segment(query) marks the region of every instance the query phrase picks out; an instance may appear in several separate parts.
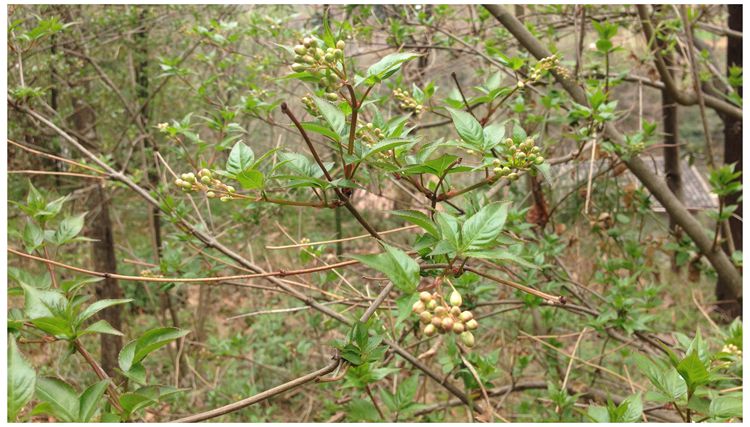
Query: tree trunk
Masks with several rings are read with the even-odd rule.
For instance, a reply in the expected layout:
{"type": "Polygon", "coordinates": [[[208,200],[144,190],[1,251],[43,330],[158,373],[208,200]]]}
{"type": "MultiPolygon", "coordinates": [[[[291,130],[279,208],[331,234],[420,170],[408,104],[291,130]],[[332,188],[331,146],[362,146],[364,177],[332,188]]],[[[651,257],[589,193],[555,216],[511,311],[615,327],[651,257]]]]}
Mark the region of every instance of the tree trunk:
{"type": "MultiPolygon", "coordinates": [[[[102,183],[98,182],[90,194],[88,206],[89,213],[87,217],[88,223],[87,237],[94,239],[91,245],[91,257],[94,271],[116,273],[117,267],[111,221],[109,213],[110,204],[102,183]]],[[[85,136],[88,141],[97,141],[97,135],[95,127],[96,117],[94,109],[79,99],[73,99],[74,112],[72,119],[74,129],[85,136]]],[[[118,356],[122,346],[122,338],[116,335],[100,334],[101,358],[101,366],[111,378],[116,375],[115,369],[118,365],[118,356]]],[[[108,277],[96,286],[97,300],[122,298],[123,294],[116,279],[108,277]]],[[[99,317],[105,320],[117,330],[121,330],[121,305],[115,305],[100,312],[99,317]]]]}
{"type": "MultiPolygon", "coordinates": [[[[665,180],[669,188],[681,203],[684,201],[684,197],[682,175],[680,164],[679,131],[678,105],[676,100],[667,88],[661,90],[662,106],[662,120],[664,136],[663,141],[664,145],[663,154],[665,180]]],[[[658,38],[654,41],[664,53],[662,54],[665,64],[670,68],[674,63],[673,54],[666,51],[666,46],[664,42],[658,38]]],[[[679,242],[682,233],[672,217],[669,217],[669,230],[679,242]]],[[[677,272],[676,253],[672,260],[672,269],[677,272]]],[[[670,72],[674,79],[674,73],[670,72]]]]}
{"type": "MultiPolygon", "coordinates": [[[[722,118],[724,123],[724,164],[736,163],[735,170],[742,171],[742,121],[724,114],[722,118]]],[[[741,298],[737,300],[731,298],[732,292],[727,289],[727,285],[722,280],[718,280],[715,293],[717,300],[725,303],[717,305],[721,312],[730,318],[734,318],[742,314],[742,305],[741,298]]],[[[741,194],[736,194],[726,198],[726,204],[737,204],[739,208],[734,212],[739,218],[732,217],[729,222],[733,242],[736,250],[742,250],[742,202],[738,199],[741,194]]],[[[742,66],[742,39],[728,36],[727,49],[727,75],[732,65],[742,66]]],[[[728,6],[728,27],[733,30],[742,31],[742,4],[728,6]]],[[[738,88],[739,96],[742,96],[742,86],[738,88]]],[[[728,253],[728,247],[724,244],[724,248],[728,253]]]]}
{"type": "MultiPolygon", "coordinates": [[[[91,255],[93,263],[93,267],[96,271],[116,273],[117,267],[112,230],[112,225],[109,213],[110,200],[100,182],[91,193],[89,200],[89,228],[88,237],[96,240],[91,244],[91,255]]],[[[100,334],[101,352],[101,365],[111,378],[116,374],[115,369],[118,365],[118,356],[122,346],[122,337],[106,334],[100,334]]],[[[97,300],[122,298],[123,294],[116,279],[108,277],[99,284],[96,289],[97,300]]],[[[100,312],[100,318],[105,320],[117,330],[121,330],[122,326],[121,317],[121,305],[116,305],[100,312]]]]}

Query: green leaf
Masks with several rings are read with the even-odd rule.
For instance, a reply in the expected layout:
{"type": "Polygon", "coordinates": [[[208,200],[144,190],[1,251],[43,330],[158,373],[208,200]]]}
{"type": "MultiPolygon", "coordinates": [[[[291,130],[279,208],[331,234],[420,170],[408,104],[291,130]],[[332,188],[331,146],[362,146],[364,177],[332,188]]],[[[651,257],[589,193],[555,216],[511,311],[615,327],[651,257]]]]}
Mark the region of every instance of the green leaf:
{"type": "Polygon", "coordinates": [[[157,328],[149,330],[137,339],[130,342],[123,347],[119,355],[118,360],[120,368],[124,371],[128,371],[135,364],[144,359],[147,355],[172,341],[180,338],[191,332],[188,330],[182,330],[175,328],[168,327],[164,328],[157,328]]]}
{"type": "Polygon", "coordinates": [[[58,316],[52,316],[48,317],[39,317],[30,321],[37,328],[47,333],[48,334],[60,339],[71,339],[74,335],[73,330],[68,320],[68,319],[58,316]]]}
{"type": "Polygon", "coordinates": [[[100,381],[89,387],[82,393],[79,399],[79,418],[77,421],[85,423],[90,421],[96,412],[97,408],[97,405],[101,399],[109,383],[108,379],[100,381]]]}
{"type": "Polygon", "coordinates": [[[69,242],[79,234],[83,227],[86,213],[84,213],[71,217],[65,218],[59,225],[58,229],[55,233],[53,239],[56,244],[60,245],[69,242]]]}
{"type": "Polygon", "coordinates": [[[368,68],[366,75],[365,82],[369,85],[379,82],[389,77],[399,70],[403,63],[421,56],[415,53],[403,52],[405,53],[396,53],[390,54],[384,57],[379,61],[368,68]]]}
{"type": "Polygon", "coordinates": [[[83,335],[99,333],[100,334],[108,334],[112,335],[123,336],[123,333],[117,330],[109,324],[106,320],[102,319],[92,324],[87,327],[82,331],[78,333],[78,337],[83,335]]]}
{"type": "Polygon", "coordinates": [[[620,403],[619,408],[625,408],[624,412],[621,416],[618,422],[634,423],[640,421],[642,418],[643,409],[640,392],[630,396],[625,399],[620,403]]]}
{"type": "Polygon", "coordinates": [[[482,250],[474,250],[464,251],[462,255],[477,258],[496,260],[509,261],[531,269],[538,269],[539,267],[510,252],[505,249],[497,248],[498,249],[482,250]]]}
{"type": "Polygon", "coordinates": [[[743,418],[743,401],[741,396],[718,396],[712,400],[709,406],[709,415],[713,418],[743,418]]]}
{"type": "Polygon", "coordinates": [[[227,172],[236,176],[248,169],[252,169],[254,158],[254,154],[251,148],[241,141],[237,141],[231,150],[226,165],[227,172]]]}
{"type": "Polygon", "coordinates": [[[236,179],[244,189],[259,189],[264,187],[264,174],[256,169],[248,169],[240,173],[235,176],[236,179]]]}
{"type": "Polygon", "coordinates": [[[368,400],[360,399],[352,399],[352,401],[346,406],[347,420],[355,422],[373,422],[381,419],[373,403],[368,400]]]}
{"type": "Polygon", "coordinates": [[[439,238],[440,234],[438,229],[433,221],[424,213],[414,210],[399,210],[397,211],[392,211],[392,214],[422,228],[434,237],[439,238]]]}
{"type": "Polygon", "coordinates": [[[52,415],[66,422],[72,422],[77,421],[79,410],[79,401],[78,396],[74,389],[68,384],[63,381],[56,378],[42,377],[37,380],[36,387],[36,394],[37,398],[49,404],[52,411],[52,415]]]}
{"type": "Polygon", "coordinates": [[[42,245],[44,241],[44,232],[38,225],[31,221],[28,221],[24,227],[23,236],[22,235],[25,248],[28,253],[31,253],[42,245]]]}
{"type": "Polygon", "coordinates": [[[22,288],[24,289],[25,301],[24,307],[25,315],[30,319],[34,319],[44,317],[55,317],[53,311],[58,312],[63,311],[68,302],[65,298],[58,290],[40,290],[28,285],[21,283],[22,288]]]}
{"type": "Polygon", "coordinates": [[[338,107],[325,100],[316,97],[312,98],[326,121],[338,135],[343,135],[346,128],[346,122],[344,114],[338,107]]]}
{"type": "Polygon", "coordinates": [[[99,312],[109,307],[113,306],[127,303],[133,301],[132,299],[102,299],[91,304],[79,314],[76,320],[76,325],[79,325],[85,321],[99,312]]]}
{"type": "Polygon", "coordinates": [[[368,266],[385,274],[393,283],[395,287],[408,294],[415,293],[420,277],[419,273],[420,271],[419,265],[410,257],[406,253],[399,249],[386,244],[382,244],[386,252],[382,254],[372,255],[355,255],[351,257],[356,259],[368,266]]]}
{"type": "Polygon", "coordinates": [[[691,351],[689,355],[679,362],[676,368],[681,377],[685,380],[690,396],[695,391],[697,387],[706,383],[709,378],[709,374],[705,366],[698,356],[697,351],[691,351]]]}
{"type": "Polygon", "coordinates": [[[588,409],[587,414],[592,420],[598,423],[609,423],[610,421],[609,412],[607,408],[602,406],[592,405],[588,409]]]}
{"type": "Polygon", "coordinates": [[[596,41],[596,49],[602,53],[607,53],[612,50],[613,45],[611,41],[607,39],[600,39],[596,41]]]}
{"type": "Polygon", "coordinates": [[[466,112],[448,108],[452,118],[455,127],[461,139],[479,149],[483,148],[484,142],[484,133],[481,125],[471,114],[466,112]]]}
{"type": "Polygon", "coordinates": [[[467,220],[462,227],[462,249],[467,250],[478,249],[486,247],[494,241],[502,230],[507,216],[508,203],[499,203],[495,202],[485,206],[467,220]]]}
{"type": "Polygon", "coordinates": [[[7,368],[7,396],[8,420],[13,422],[22,408],[30,401],[34,393],[36,378],[36,373],[32,366],[25,360],[22,354],[19,350],[15,339],[12,335],[8,335],[7,368]]]}
{"type": "Polygon", "coordinates": [[[443,212],[439,212],[435,214],[435,219],[439,227],[441,234],[443,240],[447,242],[454,251],[459,249],[460,243],[459,244],[460,237],[458,220],[453,216],[443,212]]]}

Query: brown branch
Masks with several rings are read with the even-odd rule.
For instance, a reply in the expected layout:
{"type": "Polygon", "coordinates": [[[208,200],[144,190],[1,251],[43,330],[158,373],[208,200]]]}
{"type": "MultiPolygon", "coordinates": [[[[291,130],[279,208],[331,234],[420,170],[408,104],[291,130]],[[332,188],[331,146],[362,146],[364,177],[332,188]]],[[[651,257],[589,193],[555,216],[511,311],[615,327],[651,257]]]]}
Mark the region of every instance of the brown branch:
{"type": "Polygon", "coordinates": [[[339,361],[337,357],[335,360],[323,368],[311,373],[280,385],[250,397],[212,410],[171,421],[175,423],[187,423],[198,422],[214,418],[240,410],[246,407],[265,400],[315,380],[325,375],[334,371],[339,365],[339,361]]]}
{"type": "MultiPolygon", "coordinates": [[[[703,255],[708,259],[721,279],[725,281],[736,297],[740,297],[742,293],[742,278],[732,262],[722,250],[713,250],[711,238],[705,233],[702,225],[692,215],[672,192],[664,181],[654,174],[652,170],[638,157],[627,158],[620,157],[630,170],[662,205],[673,220],[689,235],[703,255]]],[[[504,7],[497,5],[484,5],[486,9],[514,35],[529,52],[538,59],[551,56],[551,52],[535,37],[510,13],[504,7]]],[[[554,73],[558,81],[577,103],[588,106],[589,104],[584,90],[573,81],[559,73],[554,73]]],[[[604,128],[605,133],[616,145],[625,146],[625,137],[610,123],[605,123],[604,128]]]]}

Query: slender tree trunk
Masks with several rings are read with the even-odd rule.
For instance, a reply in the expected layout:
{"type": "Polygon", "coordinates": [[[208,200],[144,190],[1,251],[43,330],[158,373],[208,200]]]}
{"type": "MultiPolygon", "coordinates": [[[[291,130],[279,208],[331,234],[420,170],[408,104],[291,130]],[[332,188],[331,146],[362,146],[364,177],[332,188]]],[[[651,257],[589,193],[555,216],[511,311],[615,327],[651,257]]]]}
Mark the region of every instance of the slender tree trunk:
{"type": "MultiPolygon", "coordinates": [[[[670,91],[665,88],[661,91],[662,105],[662,120],[664,136],[663,139],[664,146],[663,150],[664,172],[667,185],[680,202],[684,202],[684,196],[682,176],[680,161],[679,136],[679,122],[678,105],[676,100],[673,96],[670,91]]],[[[673,54],[666,51],[667,47],[665,43],[657,37],[655,42],[662,51],[662,55],[667,67],[671,67],[674,63],[674,58],[673,54]]],[[[672,217],[669,217],[669,228],[671,232],[678,241],[681,237],[681,231],[672,217]]],[[[672,267],[673,271],[677,271],[676,254],[672,259],[672,267]]],[[[670,71],[670,75],[671,73],[674,79],[674,73],[670,71]]]]}
{"type": "MultiPolygon", "coordinates": [[[[86,236],[94,240],[91,245],[91,258],[94,270],[102,272],[117,273],[117,267],[111,221],[109,212],[110,202],[101,182],[98,182],[90,194],[88,202],[87,231],[86,236]]],[[[73,107],[75,112],[72,117],[74,129],[91,141],[96,141],[98,137],[95,129],[96,117],[94,109],[79,99],[73,99],[73,107]]],[[[100,334],[101,356],[101,366],[111,378],[117,374],[114,368],[118,366],[118,356],[122,346],[122,337],[108,334],[100,334]]],[[[116,279],[108,277],[96,286],[97,300],[122,298],[123,293],[116,279]]],[[[121,330],[121,305],[115,305],[100,312],[100,318],[105,320],[117,330],[121,330]]]]}
{"type": "MultiPolygon", "coordinates": [[[[742,121],[726,115],[722,117],[724,124],[724,164],[736,163],[735,170],[743,171],[742,154],[742,121]]],[[[718,301],[724,301],[731,300],[726,303],[718,305],[721,312],[730,318],[734,318],[742,314],[742,300],[735,300],[730,297],[733,293],[727,289],[727,285],[722,280],[718,280],[715,294],[718,301]]],[[[739,199],[740,194],[736,194],[726,198],[726,204],[738,204],[735,214],[740,218],[732,217],[729,222],[732,239],[736,250],[742,250],[742,203],[739,199]]],[[[728,37],[727,48],[727,75],[732,66],[742,66],[742,40],[734,37],[728,37]]],[[[728,27],[733,30],[742,31],[742,4],[728,6],[728,27]]],[[[742,86],[738,88],[739,96],[742,96],[742,86]]],[[[724,249],[728,252],[728,248],[725,244],[724,249]]]]}
{"type": "MultiPolygon", "coordinates": [[[[91,255],[93,263],[93,268],[97,271],[116,273],[117,267],[111,221],[109,212],[110,200],[100,182],[91,193],[89,200],[89,228],[88,237],[95,239],[91,246],[91,255]]],[[[118,356],[122,346],[122,337],[106,334],[100,334],[101,354],[101,366],[111,378],[117,374],[114,368],[118,366],[118,356]]],[[[116,278],[107,277],[96,288],[97,300],[122,298],[123,293],[116,278]]],[[[117,305],[101,311],[100,318],[104,319],[117,330],[121,330],[122,326],[121,315],[121,306],[117,305]]]]}

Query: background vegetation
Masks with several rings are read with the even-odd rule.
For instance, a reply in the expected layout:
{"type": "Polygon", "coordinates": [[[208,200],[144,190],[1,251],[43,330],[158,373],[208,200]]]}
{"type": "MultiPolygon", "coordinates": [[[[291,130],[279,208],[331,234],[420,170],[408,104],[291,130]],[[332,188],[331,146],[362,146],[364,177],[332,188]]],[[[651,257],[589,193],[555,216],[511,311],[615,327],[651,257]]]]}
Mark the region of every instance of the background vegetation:
{"type": "Polygon", "coordinates": [[[472,421],[742,421],[741,230],[742,6],[480,6],[476,5],[262,6],[13,6],[8,6],[8,420],[27,421],[472,421]],[[695,185],[713,204],[694,210],[695,185]]]}

